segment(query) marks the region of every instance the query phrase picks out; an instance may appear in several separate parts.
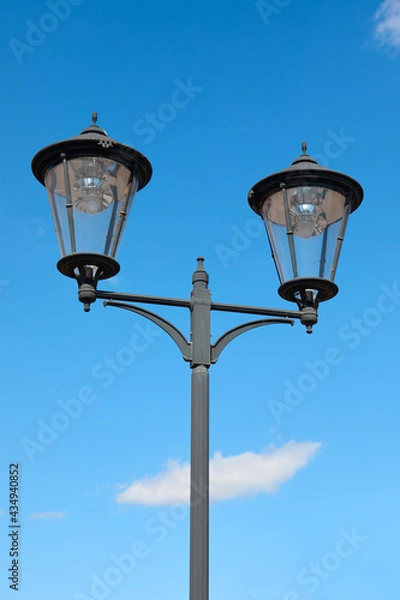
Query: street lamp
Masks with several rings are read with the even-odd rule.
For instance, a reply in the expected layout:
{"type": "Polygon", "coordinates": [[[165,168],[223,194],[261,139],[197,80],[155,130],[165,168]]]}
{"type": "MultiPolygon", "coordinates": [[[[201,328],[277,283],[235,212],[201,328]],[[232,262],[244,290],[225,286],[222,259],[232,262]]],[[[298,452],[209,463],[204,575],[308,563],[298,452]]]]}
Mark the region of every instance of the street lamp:
{"type": "Polygon", "coordinates": [[[319,302],[330,299],[337,294],[338,288],[334,281],[343,240],[349,214],[358,208],[363,198],[363,191],[360,185],[352,178],[319,165],[315,159],[306,154],[307,146],[303,141],[302,148],[303,154],[293,161],[291,166],[260,181],[252,187],[248,197],[251,208],[264,219],[273,256],[281,283],[278,293],[285,299],[296,302],[300,307],[308,305],[317,306],[319,302]]]}
{"type": "Polygon", "coordinates": [[[97,289],[98,280],[112,278],[120,269],[115,258],[134,194],[149,182],[152,172],[150,162],[137,151],[113,140],[97,124],[97,114],[93,113],[91,125],[78,136],[46,147],[33,157],[32,168],[35,177],[47,188],[61,254],[57,267],[61,273],[77,280],[79,298],[86,312],[97,298],[105,300],[104,304],[128,310],[150,320],[169,334],[192,369],[191,408],[190,541],[190,600],[208,600],[209,565],[209,367],[216,362],[228,343],[243,333],[258,327],[273,324],[294,324],[294,319],[299,319],[309,334],[316,322],[319,303],[333,297],[339,290],[334,280],[348,217],[360,204],[363,198],[363,189],[354,179],[321,166],[306,153],[307,147],[303,142],[303,154],[289,167],[258,182],[249,193],[249,204],[264,220],[281,285],[278,291],[282,297],[297,304],[298,310],[284,310],[213,302],[208,287],[209,278],[201,257],[192,278],[193,287],[189,299],[182,299],[103,291],[97,289]],[[214,343],[210,342],[211,310],[256,315],[260,318],[239,325],[226,332],[214,343]],[[136,304],[170,305],[187,308],[190,312],[190,340],[168,320],[136,304]]]}
{"type": "MultiPolygon", "coordinates": [[[[144,156],[135,150],[112,139],[97,124],[97,114],[93,113],[91,126],[83,130],[80,135],[48,146],[37,153],[32,162],[33,171],[37,179],[47,188],[61,255],[57,268],[65,275],[75,278],[82,284],[89,284],[82,289],[88,293],[90,283],[95,290],[99,279],[106,279],[117,274],[120,268],[115,258],[134,196],[136,191],[145,186],[151,178],[152,170],[150,163],[144,156]]],[[[85,311],[89,310],[89,304],[96,299],[88,294],[85,304],[85,311]]]]}

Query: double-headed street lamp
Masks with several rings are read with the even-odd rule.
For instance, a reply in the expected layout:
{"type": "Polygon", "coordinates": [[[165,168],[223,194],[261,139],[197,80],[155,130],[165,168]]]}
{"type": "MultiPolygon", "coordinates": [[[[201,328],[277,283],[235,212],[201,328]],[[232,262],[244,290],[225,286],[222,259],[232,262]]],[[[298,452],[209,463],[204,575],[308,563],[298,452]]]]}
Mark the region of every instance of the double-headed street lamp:
{"type": "Polygon", "coordinates": [[[248,197],[251,208],[263,218],[280,282],[279,293],[284,299],[297,303],[298,310],[286,310],[218,303],[211,301],[207,275],[200,257],[192,279],[193,286],[190,299],[180,299],[99,291],[97,287],[98,281],[114,276],[120,269],[116,256],[135,192],[148,184],[152,174],[152,168],[148,160],[139,152],[110,138],[97,124],[97,114],[93,113],[92,124],[78,136],[47,146],[33,157],[32,168],[35,177],[47,188],[61,255],[57,266],[61,273],[77,280],[79,298],[86,312],[97,298],[104,299],[104,304],[126,309],[150,320],[169,334],[192,369],[190,511],[190,600],[208,600],[209,563],[209,367],[215,363],[228,343],[246,331],[269,324],[292,324],[298,318],[310,334],[316,321],[318,305],[336,295],[339,290],[334,281],[348,217],[360,204],[363,198],[363,189],[354,179],[321,166],[308,154],[305,142],[302,147],[303,153],[287,168],[263,179],[253,186],[248,197]],[[214,343],[210,342],[211,310],[256,315],[263,318],[241,324],[226,332],[214,343]],[[189,340],[170,322],[137,304],[166,305],[184,307],[190,310],[190,336],[189,340]]]}

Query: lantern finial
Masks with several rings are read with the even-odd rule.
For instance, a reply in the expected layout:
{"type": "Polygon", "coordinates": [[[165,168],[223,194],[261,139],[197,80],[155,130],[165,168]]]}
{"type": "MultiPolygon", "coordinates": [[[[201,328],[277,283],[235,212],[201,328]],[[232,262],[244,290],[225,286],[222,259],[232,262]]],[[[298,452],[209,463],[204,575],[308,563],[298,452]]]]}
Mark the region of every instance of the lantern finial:
{"type": "Polygon", "coordinates": [[[197,268],[199,270],[204,270],[204,257],[201,257],[201,256],[197,258],[198,263],[197,268]]]}
{"type": "Polygon", "coordinates": [[[197,260],[198,264],[196,269],[192,277],[192,283],[195,284],[199,284],[201,288],[202,287],[208,288],[209,277],[207,272],[205,271],[204,266],[204,258],[202,257],[198,257],[197,260]]]}
{"type": "Polygon", "coordinates": [[[93,112],[92,115],[92,124],[95,125],[97,124],[98,114],[97,112],[93,112]]]}
{"type": "Polygon", "coordinates": [[[301,146],[303,154],[305,155],[307,151],[307,142],[303,141],[301,146]]]}

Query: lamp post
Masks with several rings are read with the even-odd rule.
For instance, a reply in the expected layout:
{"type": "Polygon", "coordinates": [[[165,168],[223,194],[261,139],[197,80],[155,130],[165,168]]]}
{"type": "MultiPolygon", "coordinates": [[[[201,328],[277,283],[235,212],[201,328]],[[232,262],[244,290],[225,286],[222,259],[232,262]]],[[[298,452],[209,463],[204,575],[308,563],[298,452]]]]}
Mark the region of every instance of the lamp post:
{"type": "Polygon", "coordinates": [[[363,189],[354,179],[321,166],[306,153],[307,147],[303,142],[303,154],[289,167],[258,182],[251,190],[248,198],[251,208],[264,219],[273,256],[281,284],[278,292],[284,298],[297,304],[297,311],[218,303],[213,302],[208,287],[209,278],[200,257],[192,279],[193,286],[190,299],[182,299],[103,291],[97,289],[98,281],[112,277],[119,271],[116,255],[134,194],[149,182],[153,171],[149,161],[139,152],[112,139],[97,124],[97,114],[93,113],[92,124],[76,137],[48,146],[37,153],[32,162],[32,169],[36,178],[47,188],[61,255],[57,266],[61,273],[76,280],[78,284],[78,297],[87,312],[95,299],[103,299],[105,304],[134,312],[158,325],[174,340],[192,370],[191,405],[190,546],[190,600],[207,600],[209,577],[209,367],[215,363],[228,343],[243,333],[258,327],[273,324],[294,324],[294,319],[300,320],[310,334],[316,321],[318,304],[332,297],[339,291],[334,279],[349,214],[359,206],[363,198],[363,189]],[[238,313],[262,317],[239,325],[226,332],[214,343],[210,343],[211,311],[238,313]],[[189,339],[170,322],[139,304],[179,306],[190,310],[190,335],[189,339]]]}

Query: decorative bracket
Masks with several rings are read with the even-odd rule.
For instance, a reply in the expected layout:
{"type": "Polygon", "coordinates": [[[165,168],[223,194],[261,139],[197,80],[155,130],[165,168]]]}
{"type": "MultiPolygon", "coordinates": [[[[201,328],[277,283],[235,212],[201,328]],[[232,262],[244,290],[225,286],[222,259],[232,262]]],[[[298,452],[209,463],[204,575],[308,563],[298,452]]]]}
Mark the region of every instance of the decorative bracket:
{"type": "Polygon", "coordinates": [[[102,304],[105,306],[113,306],[134,312],[153,322],[161,328],[172,338],[179,348],[185,361],[191,361],[192,350],[191,345],[180,331],[171,323],[165,319],[154,313],[138,306],[134,306],[123,303],[111,301],[106,301],[102,304]]]}
{"type": "Polygon", "coordinates": [[[223,349],[234,339],[243,333],[258,327],[274,324],[287,324],[294,325],[294,321],[289,319],[263,319],[242,324],[229,330],[221,336],[211,348],[211,363],[215,365],[223,349]]]}

